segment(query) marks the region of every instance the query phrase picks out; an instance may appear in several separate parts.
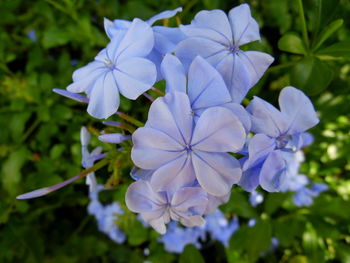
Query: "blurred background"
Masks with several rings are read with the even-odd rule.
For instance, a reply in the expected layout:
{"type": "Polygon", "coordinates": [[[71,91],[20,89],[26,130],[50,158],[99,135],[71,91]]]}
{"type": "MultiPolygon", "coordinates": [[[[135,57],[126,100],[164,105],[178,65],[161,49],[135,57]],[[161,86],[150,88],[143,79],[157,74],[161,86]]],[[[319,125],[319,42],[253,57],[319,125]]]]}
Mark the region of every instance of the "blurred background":
{"type": "MultiPolygon", "coordinates": [[[[350,42],[350,2],[346,0],[304,0],[303,4],[310,42],[308,48],[304,46],[298,0],[285,1],[277,0],[252,1],[216,0],[31,0],[0,0],[0,262],[179,262],[350,262],[350,42]],[[135,16],[145,20],[164,10],[169,10],[182,6],[184,11],[168,21],[170,26],[189,23],[199,10],[220,8],[227,11],[243,2],[250,3],[253,16],[260,24],[262,41],[249,44],[246,49],[263,51],[275,56],[275,61],[259,83],[252,89],[247,98],[257,95],[276,105],[279,92],[284,86],[292,85],[303,90],[313,101],[321,119],[320,124],[310,131],[314,136],[314,143],[305,149],[306,160],[300,170],[314,182],[326,183],[330,188],[316,198],[312,205],[299,207],[291,202],[292,193],[263,193],[265,201],[254,208],[249,202],[249,194],[238,188],[234,188],[230,202],[221,208],[228,218],[238,216],[241,228],[232,236],[228,248],[216,241],[206,241],[200,250],[189,245],[181,254],[167,252],[162,244],[157,241],[159,235],[132,219],[134,215],[127,212],[115,222],[128,236],[123,244],[116,244],[106,235],[98,231],[95,218],[87,213],[88,189],[83,180],[79,181],[45,197],[26,201],[15,200],[17,195],[62,181],[73,176],[81,171],[81,148],[79,136],[81,126],[87,126],[92,132],[104,126],[87,114],[83,105],[60,96],[52,92],[53,88],[65,88],[71,81],[72,72],[90,61],[108,42],[103,26],[103,18],[132,20],[135,16]],[[272,236],[278,239],[278,246],[270,249],[272,236]],[[253,218],[258,222],[253,228],[247,225],[253,218]]],[[[124,207],[124,196],[127,186],[131,181],[127,170],[113,184],[115,190],[103,193],[100,197],[103,202],[119,201],[124,207]]],[[[143,98],[136,102],[122,101],[121,110],[139,117],[146,116],[150,102],[143,98]]],[[[111,172],[104,169],[97,174],[102,182],[109,181],[111,172]]],[[[91,144],[95,147],[98,143],[94,137],[91,144]]]]}

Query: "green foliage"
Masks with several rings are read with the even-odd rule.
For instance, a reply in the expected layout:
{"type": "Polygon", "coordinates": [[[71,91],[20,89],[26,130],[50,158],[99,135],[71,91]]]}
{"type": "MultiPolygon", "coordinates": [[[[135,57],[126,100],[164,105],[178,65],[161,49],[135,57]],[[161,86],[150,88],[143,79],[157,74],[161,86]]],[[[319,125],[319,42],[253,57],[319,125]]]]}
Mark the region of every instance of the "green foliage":
{"type": "MultiPolygon", "coordinates": [[[[81,171],[81,161],[79,131],[84,124],[94,134],[104,127],[85,112],[85,106],[52,93],[53,88],[65,88],[71,81],[72,72],[90,61],[108,41],[103,31],[103,17],[127,19],[138,17],[145,19],[161,11],[183,6],[184,10],[177,18],[187,24],[198,10],[220,8],[226,11],[244,1],[172,0],[161,1],[147,0],[112,1],[108,0],[91,1],[83,0],[1,0],[0,5],[0,188],[1,192],[0,213],[0,262],[145,262],[278,262],[350,262],[350,160],[350,94],[350,36],[349,29],[350,3],[345,0],[304,0],[302,12],[297,1],[266,0],[262,1],[248,1],[261,28],[262,42],[249,44],[248,48],[270,52],[275,58],[274,64],[249,94],[248,99],[255,94],[274,101],[279,90],[288,85],[293,85],[310,95],[320,116],[321,123],[312,131],[316,142],[305,150],[306,160],[301,171],[314,181],[327,183],[331,189],[315,200],[313,206],[298,208],[291,202],[291,195],[282,193],[266,194],[264,203],[254,208],[249,204],[248,195],[238,187],[234,188],[229,202],[221,207],[228,217],[239,216],[241,228],[233,235],[228,248],[206,241],[201,251],[193,246],[187,246],[181,255],[167,253],[157,240],[160,236],[152,230],[145,229],[131,212],[127,212],[115,222],[129,236],[122,246],[115,243],[97,229],[95,219],[87,214],[86,207],[88,203],[87,188],[82,180],[46,197],[28,201],[17,201],[15,195],[60,182],[73,176],[81,171]],[[271,248],[271,237],[279,239],[279,248],[271,248]],[[258,221],[252,228],[247,225],[248,220],[253,218],[258,221]],[[27,35],[35,30],[35,39],[31,40],[27,35]],[[304,14],[306,27],[301,21],[300,13],[304,14]],[[150,253],[144,253],[146,247],[150,253]]],[[[128,174],[131,163],[126,151],[130,145],[125,143],[126,152],[118,152],[112,147],[103,143],[104,148],[110,152],[114,161],[111,166],[98,172],[98,180],[115,189],[99,196],[105,203],[115,200],[123,204],[127,186],[131,181],[128,174]]],[[[142,121],[146,118],[149,102],[143,98],[131,102],[122,98],[120,110],[142,121]]],[[[99,144],[93,135],[92,148],[99,144]]],[[[171,19],[169,25],[176,25],[176,19],[171,19]]],[[[164,90],[164,83],[158,83],[159,87],[164,90]]],[[[109,127],[109,131],[120,131],[109,127]]]]}

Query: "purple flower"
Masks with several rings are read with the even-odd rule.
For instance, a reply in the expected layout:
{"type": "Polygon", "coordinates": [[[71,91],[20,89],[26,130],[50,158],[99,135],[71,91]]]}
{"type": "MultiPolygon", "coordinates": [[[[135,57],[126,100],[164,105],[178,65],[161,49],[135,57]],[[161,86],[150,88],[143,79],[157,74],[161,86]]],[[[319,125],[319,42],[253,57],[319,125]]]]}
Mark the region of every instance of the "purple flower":
{"type": "Polygon", "coordinates": [[[245,52],[239,49],[240,46],[253,41],[260,40],[259,28],[257,23],[251,16],[249,5],[243,4],[230,10],[228,17],[222,10],[202,11],[197,14],[190,25],[179,27],[188,38],[179,43],[175,51],[176,56],[183,62],[187,69],[193,60],[198,54],[204,58],[220,72],[230,92],[233,102],[240,103],[252,86],[256,84],[266,70],[273,61],[271,56],[262,52],[250,51],[245,52]]]}
{"type": "MultiPolygon", "coordinates": [[[[156,65],[158,74],[157,77],[157,81],[162,79],[160,72],[160,65],[165,54],[174,52],[176,46],[181,40],[185,39],[185,35],[181,31],[179,28],[174,28],[162,26],[151,26],[158,20],[170,18],[176,15],[177,13],[182,11],[182,8],[177,8],[177,9],[165,11],[158,14],[154,16],[145,22],[149,24],[152,28],[154,35],[154,47],[148,56],[148,60],[149,59],[156,65]]],[[[118,19],[114,20],[113,22],[107,19],[106,18],[104,22],[105,26],[105,30],[108,37],[112,39],[120,35],[125,34],[126,30],[130,27],[131,23],[130,21],[118,19]]]]}
{"type": "Polygon", "coordinates": [[[254,192],[251,192],[249,199],[250,202],[253,207],[256,207],[257,205],[262,203],[264,199],[264,196],[260,193],[256,191],[252,191],[254,192]]]}
{"type": "Polygon", "coordinates": [[[148,223],[158,232],[162,234],[166,232],[165,224],[169,223],[170,219],[181,222],[184,226],[196,226],[201,225],[205,222],[202,216],[206,208],[208,200],[207,195],[200,187],[184,187],[172,193],[162,191],[158,192],[154,190],[149,182],[140,180],[131,184],[127,191],[125,200],[128,207],[131,211],[139,213],[143,219],[148,223]]]}
{"type": "Polygon", "coordinates": [[[76,93],[85,92],[89,98],[88,113],[97,118],[107,118],[116,112],[119,106],[120,101],[119,92],[125,97],[133,100],[152,87],[156,79],[156,69],[154,64],[144,57],[150,53],[154,44],[154,38],[152,29],[148,24],[138,19],[134,19],[129,28],[124,34],[112,39],[108,46],[104,49],[95,57],[95,61],[91,62],[87,65],[77,70],[73,74],[73,83],[67,87],[68,91],[76,93]]]}
{"type": "Polygon", "coordinates": [[[281,92],[279,98],[280,111],[267,102],[257,97],[254,98],[247,107],[247,111],[251,114],[252,124],[251,130],[257,134],[249,141],[248,148],[248,155],[243,165],[243,175],[240,184],[244,189],[250,191],[256,188],[259,184],[266,190],[271,192],[280,191],[286,177],[286,172],[289,161],[287,155],[283,152],[293,152],[310,143],[310,136],[304,131],[316,125],[319,121],[313,106],[308,97],[301,91],[292,87],[285,87],[281,92]]]}
{"type": "Polygon", "coordinates": [[[311,188],[308,188],[304,187],[298,190],[293,197],[293,201],[295,205],[300,207],[303,206],[310,206],[313,202],[313,198],[314,198],[320,195],[319,194],[328,189],[328,186],[324,184],[320,183],[315,183],[311,185],[311,188]]]}
{"type": "Polygon", "coordinates": [[[220,107],[213,107],[204,111],[195,125],[188,96],[180,92],[168,93],[165,97],[159,98],[151,105],[147,122],[145,126],[136,130],[133,135],[134,146],[131,155],[134,164],[142,169],[155,170],[151,178],[150,182],[155,191],[173,190],[185,186],[192,186],[197,180],[200,186],[210,194],[217,196],[227,195],[233,184],[239,181],[241,174],[239,162],[227,152],[238,152],[244,144],[246,134],[240,121],[227,109],[220,107]]]}

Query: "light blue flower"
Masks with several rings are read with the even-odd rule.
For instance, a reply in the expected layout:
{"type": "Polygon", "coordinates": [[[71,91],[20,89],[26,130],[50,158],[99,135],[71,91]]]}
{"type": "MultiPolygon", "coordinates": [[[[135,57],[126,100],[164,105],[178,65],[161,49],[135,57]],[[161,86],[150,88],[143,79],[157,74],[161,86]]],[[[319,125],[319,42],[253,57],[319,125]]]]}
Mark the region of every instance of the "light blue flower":
{"type": "Polygon", "coordinates": [[[155,100],[150,108],[147,122],[145,126],[136,130],[133,135],[133,147],[131,155],[133,162],[137,167],[148,170],[155,170],[151,178],[150,182],[155,191],[171,191],[184,186],[191,186],[197,181],[204,190],[215,196],[222,196],[228,194],[233,184],[239,181],[241,174],[241,170],[239,162],[227,152],[237,152],[243,147],[246,135],[242,124],[230,111],[222,107],[213,107],[204,111],[195,125],[189,99],[185,93],[175,92],[155,100]]]}
{"type": "Polygon", "coordinates": [[[293,201],[295,205],[300,207],[303,206],[310,206],[313,202],[313,198],[314,198],[320,195],[319,194],[328,189],[328,186],[324,184],[320,183],[315,183],[311,185],[311,188],[304,187],[298,190],[293,197],[293,201]]]}
{"type": "Polygon", "coordinates": [[[36,31],[34,29],[30,29],[32,30],[28,31],[27,35],[31,40],[35,42],[37,39],[36,35],[36,31]]]}
{"type": "MultiPolygon", "coordinates": [[[[176,45],[186,37],[179,28],[175,28],[162,26],[151,26],[157,21],[163,19],[167,19],[172,17],[176,15],[177,13],[182,11],[182,7],[172,10],[168,10],[160,13],[154,16],[145,22],[149,24],[152,28],[154,35],[154,47],[148,56],[148,60],[149,59],[156,65],[158,74],[157,75],[157,81],[162,79],[160,72],[160,65],[162,61],[165,54],[174,52],[176,45]]],[[[120,35],[125,34],[126,30],[130,27],[131,23],[130,21],[118,19],[114,20],[113,22],[105,18],[104,24],[106,33],[110,39],[117,37],[120,35]]]]}
{"type": "Polygon", "coordinates": [[[243,4],[230,10],[228,17],[222,10],[201,11],[197,14],[190,25],[180,26],[181,30],[188,38],[179,43],[175,51],[176,56],[182,61],[187,69],[195,57],[199,55],[204,58],[220,72],[230,92],[233,102],[240,103],[252,86],[256,84],[266,70],[273,61],[271,56],[262,52],[250,51],[245,52],[239,49],[240,46],[253,41],[260,40],[259,28],[257,23],[251,16],[249,5],[243,4]]]}
{"type": "Polygon", "coordinates": [[[257,134],[249,141],[248,148],[248,155],[243,165],[243,175],[240,184],[244,189],[250,191],[256,188],[259,184],[266,190],[271,192],[280,191],[284,181],[288,164],[288,156],[283,152],[294,152],[310,143],[310,135],[304,132],[316,125],[319,121],[311,101],[303,92],[293,87],[285,87],[281,92],[279,98],[280,111],[267,102],[257,97],[254,98],[247,107],[247,111],[251,114],[252,124],[251,130],[257,134]]]}
{"type": "Polygon", "coordinates": [[[101,185],[97,185],[96,191],[90,191],[89,195],[90,199],[90,202],[88,206],[88,213],[92,215],[96,218],[99,230],[107,235],[114,241],[119,244],[125,242],[126,236],[117,226],[115,222],[118,216],[119,215],[124,213],[117,201],[105,206],[100,203],[98,196],[99,192],[105,188],[101,185]]]}
{"type": "MultiPolygon", "coordinates": [[[[89,145],[91,139],[91,135],[85,127],[82,127],[81,130],[80,137],[81,141],[82,159],[82,165],[85,169],[89,168],[93,166],[95,161],[103,158],[105,154],[102,154],[102,149],[101,147],[97,147],[90,153],[88,149],[88,145],[89,145]]],[[[90,192],[94,192],[97,191],[97,183],[96,178],[93,172],[87,175],[86,180],[86,184],[90,186],[89,187],[90,192]]]]}
{"type": "Polygon", "coordinates": [[[186,245],[192,244],[199,249],[202,247],[199,241],[200,237],[205,233],[203,228],[197,227],[180,227],[177,222],[169,222],[167,233],[158,239],[159,242],[164,244],[165,250],[172,253],[182,253],[186,245]]]}
{"type": "Polygon", "coordinates": [[[105,134],[101,135],[98,137],[100,141],[107,142],[105,143],[119,144],[124,141],[132,139],[130,135],[126,135],[118,133],[111,133],[109,134],[105,134]]]}
{"type": "Polygon", "coordinates": [[[253,207],[255,207],[263,202],[264,198],[264,196],[260,193],[256,191],[252,191],[254,192],[251,192],[249,199],[250,203],[253,207]]]}
{"type": "Polygon", "coordinates": [[[83,67],[76,70],[73,74],[73,83],[67,87],[68,91],[75,93],[86,92],[89,98],[88,113],[97,118],[107,118],[116,112],[120,103],[119,93],[129,99],[134,100],[143,93],[152,87],[156,79],[156,69],[154,64],[149,60],[144,58],[152,51],[154,43],[154,36],[151,27],[146,23],[138,19],[134,19],[126,33],[118,37],[112,39],[108,46],[104,49],[96,56],[94,61],[83,67]]]}
{"type": "Polygon", "coordinates": [[[239,218],[235,217],[229,222],[225,216],[220,210],[216,210],[213,214],[207,215],[205,218],[206,222],[204,227],[206,231],[210,233],[212,239],[215,240],[220,241],[226,248],[229,246],[229,242],[232,235],[239,229],[239,224],[238,219],[239,218]]]}
{"type": "Polygon", "coordinates": [[[199,187],[185,187],[172,192],[166,192],[162,191],[158,192],[154,190],[149,182],[140,180],[131,184],[127,191],[125,200],[129,210],[140,214],[143,220],[150,224],[155,230],[161,234],[165,234],[166,230],[165,224],[169,223],[171,219],[175,221],[180,221],[183,225],[191,227],[201,225],[205,222],[202,216],[206,208],[208,200],[205,192],[199,187]]]}
{"type": "Polygon", "coordinates": [[[194,59],[189,67],[188,73],[186,74],[184,67],[178,58],[168,53],[164,58],[161,65],[161,71],[163,76],[166,81],[166,93],[177,91],[186,93],[189,98],[195,121],[197,121],[200,115],[208,108],[216,106],[220,106],[229,109],[242,123],[247,134],[250,130],[251,124],[250,116],[242,106],[237,103],[232,103],[232,100],[227,88],[221,76],[216,69],[205,60],[199,56],[194,59]]]}

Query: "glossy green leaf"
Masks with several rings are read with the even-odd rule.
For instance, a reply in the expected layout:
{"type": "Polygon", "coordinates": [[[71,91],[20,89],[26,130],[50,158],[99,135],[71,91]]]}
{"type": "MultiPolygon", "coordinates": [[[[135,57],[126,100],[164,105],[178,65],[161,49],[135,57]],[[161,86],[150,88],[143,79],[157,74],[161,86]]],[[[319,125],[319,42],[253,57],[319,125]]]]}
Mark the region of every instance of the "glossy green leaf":
{"type": "Polygon", "coordinates": [[[278,42],[278,48],[283,51],[289,52],[295,54],[304,55],[306,54],[306,50],[304,44],[302,40],[297,33],[289,32],[282,36],[278,42]]]}
{"type": "Polygon", "coordinates": [[[331,23],[325,28],[324,28],[320,34],[316,43],[313,49],[313,50],[317,50],[324,42],[343,25],[343,19],[337,19],[331,23]]]}
{"type": "Polygon", "coordinates": [[[291,71],[290,76],[291,85],[304,91],[309,95],[314,95],[319,93],[327,88],[333,78],[333,70],[324,62],[314,57],[306,57],[300,61],[291,71]]]}
{"type": "Polygon", "coordinates": [[[315,54],[323,56],[337,57],[341,58],[350,59],[350,39],[347,39],[340,42],[339,42],[327,47],[320,50],[315,54]]]}

